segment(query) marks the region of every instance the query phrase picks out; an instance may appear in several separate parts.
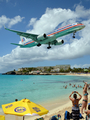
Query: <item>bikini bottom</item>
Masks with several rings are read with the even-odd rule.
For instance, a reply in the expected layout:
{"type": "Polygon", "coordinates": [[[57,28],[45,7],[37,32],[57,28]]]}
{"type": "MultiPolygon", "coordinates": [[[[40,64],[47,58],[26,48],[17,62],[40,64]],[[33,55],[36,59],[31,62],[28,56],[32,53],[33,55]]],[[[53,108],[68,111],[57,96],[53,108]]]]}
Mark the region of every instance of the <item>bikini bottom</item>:
{"type": "Polygon", "coordinates": [[[83,101],[87,102],[87,100],[83,99],[83,101]]]}

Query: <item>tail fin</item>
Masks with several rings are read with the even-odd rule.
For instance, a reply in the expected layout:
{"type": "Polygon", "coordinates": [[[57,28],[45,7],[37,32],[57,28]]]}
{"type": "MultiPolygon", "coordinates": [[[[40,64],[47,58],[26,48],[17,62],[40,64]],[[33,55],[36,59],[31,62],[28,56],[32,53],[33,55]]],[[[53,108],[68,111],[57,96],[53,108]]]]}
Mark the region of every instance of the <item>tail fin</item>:
{"type": "Polygon", "coordinates": [[[25,43],[28,41],[25,37],[21,36],[20,35],[21,43],[23,46],[24,44],[25,43]]]}

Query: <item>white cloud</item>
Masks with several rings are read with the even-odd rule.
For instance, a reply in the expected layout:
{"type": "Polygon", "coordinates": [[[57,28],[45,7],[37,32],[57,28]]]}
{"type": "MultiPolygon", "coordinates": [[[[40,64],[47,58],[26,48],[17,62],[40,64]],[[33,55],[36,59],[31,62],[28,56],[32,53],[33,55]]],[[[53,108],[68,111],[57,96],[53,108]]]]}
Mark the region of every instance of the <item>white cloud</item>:
{"type": "Polygon", "coordinates": [[[0,18],[0,28],[4,27],[2,26],[9,22],[9,18],[5,17],[7,16],[2,15],[0,18]]]}
{"type": "Polygon", "coordinates": [[[90,66],[90,64],[78,64],[80,65],[74,64],[76,65],[72,65],[71,68],[75,68],[73,67],[78,68],[89,68],[90,66]]]}
{"type": "Polygon", "coordinates": [[[34,22],[33,27],[34,29],[30,31],[28,29],[28,32],[40,34],[46,32],[46,33],[51,32],[54,28],[55,30],[56,26],[59,26],[57,25],[63,22],[65,24],[62,25],[65,25],[67,23],[69,23],[68,20],[72,19],[73,22],[74,20],[77,16],[78,15],[74,13],[76,12],[69,10],[71,9],[64,9],[60,8],[56,9],[55,8],[53,9],[47,8],[45,14],[42,15],[40,19],[34,22]]]}
{"type": "Polygon", "coordinates": [[[29,22],[28,26],[29,26],[33,25],[36,21],[37,18],[31,18],[31,20],[29,22]]]}
{"type": "Polygon", "coordinates": [[[20,15],[13,17],[15,18],[10,18],[12,19],[5,17],[7,16],[3,15],[0,17],[0,28],[4,27],[2,26],[4,25],[8,25],[9,28],[16,24],[20,22],[25,18],[23,17],[18,16],[20,15]]]}
{"type": "Polygon", "coordinates": [[[19,16],[15,16],[12,20],[11,18],[8,26],[10,27],[18,23],[19,22],[21,22],[24,18],[25,17],[21,17],[18,15],[19,16]]]}
{"type": "MultiPolygon", "coordinates": [[[[11,53],[0,58],[0,62],[1,66],[0,67],[0,71],[7,71],[12,68],[13,69],[20,68],[18,67],[24,65],[28,64],[32,64],[30,63],[35,62],[46,60],[55,60],[72,59],[79,58],[85,55],[90,55],[90,33],[89,35],[90,27],[90,20],[88,16],[90,16],[90,9],[86,9],[82,6],[78,5],[77,7],[76,5],[75,11],[73,11],[69,9],[61,9],[63,8],[53,9],[47,8],[45,14],[44,13],[38,21],[36,18],[32,18],[29,23],[29,27],[31,24],[33,28],[32,30],[27,30],[27,32],[35,33],[39,34],[46,33],[53,31],[56,27],[57,26],[62,26],[75,22],[79,21],[85,24],[86,26],[84,29],[77,33],[75,33],[79,35],[73,41],[73,39],[71,35],[65,36],[61,38],[63,38],[71,42],[69,44],[68,42],[63,45],[56,46],[52,46],[52,47],[49,51],[46,47],[48,46],[46,45],[42,45],[42,46],[38,48],[39,47],[26,48],[24,49],[17,47],[13,50],[12,51],[11,53]],[[86,15],[82,15],[85,13],[86,13],[86,15]]],[[[16,24],[16,17],[12,19],[8,20],[4,15],[3,17],[7,19],[3,19],[7,22],[6,23],[11,20],[11,21],[15,21],[13,23],[16,24]]],[[[19,19],[23,20],[19,16],[17,22],[21,21],[19,19]]],[[[13,25],[10,21],[8,25],[13,25]]]]}

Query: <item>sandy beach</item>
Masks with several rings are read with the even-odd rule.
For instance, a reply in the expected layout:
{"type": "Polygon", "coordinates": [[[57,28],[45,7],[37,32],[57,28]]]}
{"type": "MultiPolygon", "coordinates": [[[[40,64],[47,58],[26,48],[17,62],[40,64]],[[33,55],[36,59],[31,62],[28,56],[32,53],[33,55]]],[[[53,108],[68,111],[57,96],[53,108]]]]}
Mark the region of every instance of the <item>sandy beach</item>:
{"type": "MultiPolygon", "coordinates": [[[[59,104],[58,106],[59,102],[56,106],[56,103],[54,108],[53,108],[49,105],[51,104],[47,104],[47,106],[46,107],[44,106],[46,108],[49,110],[49,113],[45,115],[41,116],[36,116],[32,117],[28,116],[25,116],[25,120],[35,120],[37,118],[44,117],[44,120],[48,120],[54,115],[60,114],[61,116],[61,120],[64,120],[64,114],[67,109],[71,114],[72,106],[72,104],[70,100],[69,99],[68,97],[68,101],[66,100],[65,99],[66,103],[61,103],[63,104],[59,106],[59,104]]],[[[23,120],[23,117],[20,117],[12,115],[5,115],[1,109],[0,114],[5,116],[5,120],[23,120]]],[[[85,118],[86,115],[84,113],[83,117],[85,118]]],[[[81,99],[79,103],[82,103],[82,99],[81,99]]],[[[90,102],[90,95],[88,97],[90,102]]]]}
{"type": "MultiPolygon", "coordinates": [[[[52,117],[54,115],[60,114],[61,116],[61,120],[64,120],[64,114],[66,110],[70,112],[71,114],[72,107],[72,103],[69,99],[69,96],[67,99],[54,101],[53,102],[49,102],[46,104],[41,104],[42,106],[49,110],[49,113],[45,115],[41,116],[36,116],[32,117],[28,116],[25,116],[25,120],[35,120],[37,118],[44,117],[44,120],[49,120],[51,116],[52,117]]],[[[23,120],[23,118],[21,117],[16,116],[12,115],[6,115],[4,114],[2,109],[0,109],[0,115],[4,115],[5,116],[5,120],[23,120]]],[[[90,76],[90,74],[75,74],[69,73],[71,74],[67,74],[70,75],[85,76],[90,76]]],[[[80,93],[82,96],[82,98],[79,103],[82,103],[83,95],[82,91],[83,93],[83,88],[80,93]]],[[[90,91],[88,90],[89,95],[88,96],[88,104],[90,101],[90,91]]],[[[86,115],[84,112],[83,118],[84,116],[84,120],[86,115]]]]}

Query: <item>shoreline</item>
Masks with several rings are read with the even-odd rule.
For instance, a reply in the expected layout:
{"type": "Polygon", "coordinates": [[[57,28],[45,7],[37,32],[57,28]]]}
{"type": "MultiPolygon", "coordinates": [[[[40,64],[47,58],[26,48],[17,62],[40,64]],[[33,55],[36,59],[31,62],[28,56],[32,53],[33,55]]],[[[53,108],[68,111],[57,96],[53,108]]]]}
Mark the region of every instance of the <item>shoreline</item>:
{"type": "Polygon", "coordinates": [[[90,73],[24,73],[14,72],[10,71],[12,72],[3,73],[0,75],[66,75],[79,76],[90,76],[90,73]]]}

